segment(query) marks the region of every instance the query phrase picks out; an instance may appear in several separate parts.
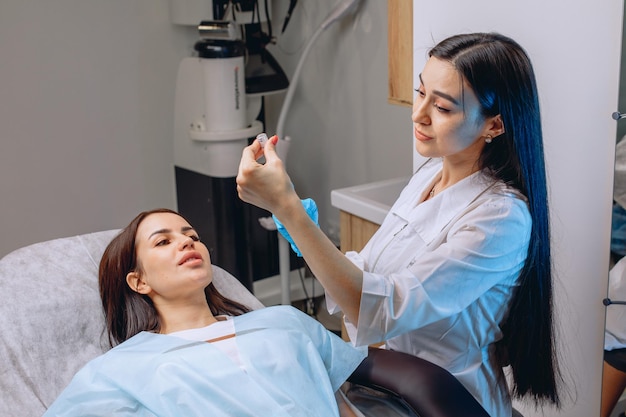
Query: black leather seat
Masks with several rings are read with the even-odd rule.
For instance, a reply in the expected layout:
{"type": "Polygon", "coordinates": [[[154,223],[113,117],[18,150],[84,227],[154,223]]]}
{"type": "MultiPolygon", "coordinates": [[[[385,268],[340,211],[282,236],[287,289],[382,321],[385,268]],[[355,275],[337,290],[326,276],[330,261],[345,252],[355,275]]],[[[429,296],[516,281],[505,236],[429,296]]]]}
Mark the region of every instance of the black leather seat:
{"type": "MultiPolygon", "coordinates": [[[[490,417],[484,409],[456,378],[446,370],[432,363],[417,357],[405,353],[370,347],[368,356],[359,366],[348,380],[353,384],[384,393],[387,397],[387,401],[396,401],[400,404],[395,408],[405,408],[408,416],[427,417],[490,417]]],[[[351,388],[347,394],[351,401],[358,406],[363,397],[357,389],[355,396],[351,388]]]]}

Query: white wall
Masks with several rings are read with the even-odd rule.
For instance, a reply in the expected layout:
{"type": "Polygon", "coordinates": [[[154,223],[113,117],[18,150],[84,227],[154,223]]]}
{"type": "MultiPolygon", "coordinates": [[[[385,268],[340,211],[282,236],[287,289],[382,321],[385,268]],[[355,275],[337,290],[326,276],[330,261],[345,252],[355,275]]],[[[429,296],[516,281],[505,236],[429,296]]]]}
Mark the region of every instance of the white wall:
{"type": "Polygon", "coordinates": [[[616,124],[610,117],[617,105],[623,2],[619,0],[601,2],[528,0],[524,2],[504,2],[497,0],[476,0],[472,2],[441,0],[437,2],[414,2],[414,26],[415,68],[421,68],[425,62],[424,53],[433,42],[455,33],[473,31],[498,31],[513,37],[523,45],[531,57],[536,73],[542,111],[546,160],[549,180],[553,241],[553,258],[556,283],[555,294],[558,322],[558,349],[567,387],[563,410],[559,412],[549,409],[543,415],[530,405],[519,405],[525,416],[552,416],[587,417],[599,415],[604,319],[605,310],[601,300],[606,297],[608,273],[610,217],[616,124]]]}
{"type": "MultiPolygon", "coordinates": [[[[406,152],[413,139],[405,134],[411,125],[410,108],[388,104],[387,55],[387,2],[379,0],[362,0],[356,13],[333,25],[318,38],[306,60],[284,129],[285,134],[292,137],[287,163],[288,171],[301,197],[312,197],[320,208],[320,225],[338,242],[339,211],[330,205],[330,190],[375,181],[409,175],[412,169],[411,152],[406,152]]],[[[295,13],[284,35],[270,49],[289,75],[293,74],[303,48],[310,37],[335,4],[335,0],[298,1],[295,13]]],[[[284,95],[268,97],[268,129],[271,133],[278,118],[284,95]]],[[[280,30],[287,2],[275,2],[274,16],[280,30]]]]}
{"type": "MultiPolygon", "coordinates": [[[[170,25],[168,0],[3,0],[0,4],[0,214],[1,230],[0,257],[16,248],[41,240],[123,226],[139,211],[159,206],[174,207],[173,154],[172,137],[175,78],[180,59],[191,54],[196,38],[196,29],[170,25]]],[[[339,213],[329,204],[330,189],[404,175],[411,170],[411,156],[406,150],[411,140],[405,134],[410,115],[409,109],[387,104],[386,1],[366,0],[356,18],[343,21],[321,35],[310,54],[284,130],[294,138],[288,166],[294,182],[303,195],[318,200],[322,225],[335,234],[339,213]]],[[[335,2],[331,0],[300,1],[284,37],[279,34],[287,2],[274,0],[275,34],[280,36],[273,52],[289,76],[293,73],[304,43],[335,2]]],[[[283,94],[268,99],[268,131],[273,132],[272,118],[277,119],[283,94]]]]}
{"type": "Polygon", "coordinates": [[[192,44],[185,32],[170,25],[166,0],[71,1],[3,0],[0,5],[0,216],[2,227],[0,256],[22,245],[52,238],[122,226],[141,209],[173,205],[172,153],[173,83],[179,59],[189,53],[192,44]]]}

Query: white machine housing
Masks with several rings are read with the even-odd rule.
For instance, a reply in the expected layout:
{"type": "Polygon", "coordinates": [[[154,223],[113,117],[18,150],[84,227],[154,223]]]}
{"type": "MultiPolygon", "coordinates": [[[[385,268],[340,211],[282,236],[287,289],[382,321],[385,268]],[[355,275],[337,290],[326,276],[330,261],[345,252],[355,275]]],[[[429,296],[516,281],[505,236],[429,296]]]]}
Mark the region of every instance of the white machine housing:
{"type": "Polygon", "coordinates": [[[255,119],[261,109],[261,97],[248,97],[245,93],[244,63],[242,57],[236,57],[220,59],[207,59],[195,57],[183,58],[179,66],[176,85],[174,135],[174,161],[177,166],[212,177],[223,178],[236,176],[242,150],[248,143],[248,138],[255,136],[263,130],[263,124],[255,119]]]}

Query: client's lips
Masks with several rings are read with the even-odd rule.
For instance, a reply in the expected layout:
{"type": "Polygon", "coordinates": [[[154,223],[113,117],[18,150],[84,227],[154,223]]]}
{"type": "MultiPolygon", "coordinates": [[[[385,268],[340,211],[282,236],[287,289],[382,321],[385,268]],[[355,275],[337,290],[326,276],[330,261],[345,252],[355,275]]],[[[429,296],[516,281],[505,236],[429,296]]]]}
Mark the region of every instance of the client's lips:
{"type": "Polygon", "coordinates": [[[185,254],[180,260],[178,264],[178,265],[182,265],[188,262],[198,261],[202,261],[202,257],[199,252],[193,251],[185,254]]]}

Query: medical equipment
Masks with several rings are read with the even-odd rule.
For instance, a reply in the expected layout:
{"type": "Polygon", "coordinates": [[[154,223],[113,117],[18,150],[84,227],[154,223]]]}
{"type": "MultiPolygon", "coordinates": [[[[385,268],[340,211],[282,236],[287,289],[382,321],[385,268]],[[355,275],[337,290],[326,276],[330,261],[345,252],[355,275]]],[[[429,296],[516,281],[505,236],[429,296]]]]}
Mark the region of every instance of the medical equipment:
{"type": "MultiPolygon", "coordinates": [[[[355,9],[360,0],[340,0],[322,22],[305,45],[290,84],[274,59],[264,47],[263,42],[269,42],[268,36],[259,30],[259,22],[244,24],[246,35],[245,48],[246,54],[245,101],[240,76],[244,57],[237,54],[237,31],[226,23],[214,23],[228,18],[235,3],[241,8],[247,3],[256,5],[246,16],[237,15],[236,22],[251,22],[254,16],[269,16],[265,1],[213,1],[211,7],[206,7],[206,0],[170,0],[172,21],[178,24],[196,25],[200,20],[199,35],[211,38],[200,42],[195,47],[204,62],[195,58],[185,58],[180,66],[177,80],[175,126],[175,163],[178,211],[215,242],[208,242],[214,261],[240,279],[250,290],[252,286],[249,253],[241,220],[245,210],[235,193],[235,179],[242,150],[250,138],[262,132],[263,126],[256,118],[262,107],[261,96],[287,90],[280,112],[276,131],[279,138],[276,150],[281,160],[286,161],[291,137],[283,134],[286,119],[305,60],[318,37],[335,22],[343,18],[355,9]],[[198,95],[199,85],[204,86],[204,99],[198,95]],[[226,95],[229,99],[220,107],[220,102],[226,95]],[[213,48],[221,48],[218,54],[213,48]]],[[[288,241],[278,235],[278,267],[280,279],[281,304],[291,304],[290,272],[291,268],[291,255],[288,241]]],[[[259,271],[258,265],[254,265],[255,273],[259,271]]]]}
{"type": "MultiPolygon", "coordinates": [[[[212,177],[225,178],[236,176],[242,148],[248,145],[248,139],[262,132],[263,126],[257,118],[261,109],[263,95],[274,94],[285,90],[289,84],[284,72],[258,39],[251,37],[242,38],[240,31],[257,30],[258,23],[242,23],[252,21],[246,15],[247,11],[237,12],[237,24],[232,20],[214,20],[226,18],[225,5],[230,2],[213,1],[213,7],[200,7],[212,1],[170,0],[172,21],[178,24],[197,26],[200,38],[194,46],[197,56],[184,58],[179,67],[176,88],[174,147],[174,157],[176,166],[212,177]]],[[[258,15],[268,14],[263,2],[258,2],[258,15]]]]}
{"type": "MultiPolygon", "coordinates": [[[[340,0],[319,26],[307,43],[300,57],[290,84],[279,115],[276,132],[279,139],[276,149],[278,156],[286,163],[287,156],[291,137],[284,134],[284,127],[286,119],[304,63],[312,47],[319,36],[330,26],[335,22],[343,18],[356,7],[360,0],[340,0]]],[[[290,263],[289,242],[281,236],[279,236],[278,244],[279,260],[279,273],[281,281],[281,304],[291,304],[290,293],[290,285],[289,281],[290,263]]]]}
{"type": "Polygon", "coordinates": [[[209,248],[213,261],[237,277],[251,291],[253,287],[253,280],[276,274],[276,257],[262,251],[267,250],[268,231],[254,232],[248,225],[250,216],[256,218],[266,214],[255,214],[256,208],[245,204],[237,197],[235,180],[242,151],[256,135],[263,131],[263,123],[258,119],[261,112],[263,96],[284,91],[289,83],[286,75],[265,47],[270,38],[261,31],[261,24],[270,16],[264,1],[169,0],[172,23],[197,27],[199,39],[194,46],[195,54],[182,60],[179,66],[176,82],[174,127],[174,166],[177,210],[195,225],[209,248]]]}

